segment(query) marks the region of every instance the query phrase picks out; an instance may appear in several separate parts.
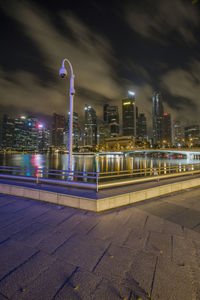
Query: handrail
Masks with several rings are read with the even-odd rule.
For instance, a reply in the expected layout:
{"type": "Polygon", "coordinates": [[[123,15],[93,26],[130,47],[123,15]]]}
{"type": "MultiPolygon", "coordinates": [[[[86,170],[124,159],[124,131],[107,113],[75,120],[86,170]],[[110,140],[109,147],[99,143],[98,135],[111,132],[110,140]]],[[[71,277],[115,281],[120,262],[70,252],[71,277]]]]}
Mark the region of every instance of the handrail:
{"type": "Polygon", "coordinates": [[[68,170],[42,168],[28,167],[6,166],[0,166],[0,177],[15,178],[26,180],[36,180],[37,183],[42,182],[47,182],[51,183],[55,181],[63,184],[81,186],[82,188],[85,184],[86,187],[91,186],[93,189],[95,183],[97,192],[99,188],[103,188],[114,185],[114,186],[121,185],[120,180],[122,180],[124,184],[134,183],[139,180],[141,181],[158,180],[164,178],[176,176],[180,176],[185,174],[189,174],[200,173],[200,163],[193,163],[191,164],[160,166],[136,169],[116,170],[106,172],[98,171],[91,172],[86,171],[68,170]]]}

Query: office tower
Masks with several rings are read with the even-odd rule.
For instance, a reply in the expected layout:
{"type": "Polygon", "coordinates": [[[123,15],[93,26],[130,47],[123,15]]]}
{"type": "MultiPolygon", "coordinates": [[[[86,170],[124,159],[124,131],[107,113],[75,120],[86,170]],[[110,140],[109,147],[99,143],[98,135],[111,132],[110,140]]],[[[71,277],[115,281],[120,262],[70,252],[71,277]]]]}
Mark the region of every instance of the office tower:
{"type": "Polygon", "coordinates": [[[109,125],[110,131],[110,137],[114,137],[119,135],[119,117],[118,106],[111,106],[107,104],[105,105],[104,106],[104,122],[105,122],[109,125]]]}
{"type": "Polygon", "coordinates": [[[37,141],[38,146],[38,150],[48,150],[51,144],[51,140],[50,131],[48,128],[45,128],[44,124],[40,123],[37,123],[37,135],[38,143],[37,141]]]}
{"type": "MultiPolygon", "coordinates": [[[[27,118],[25,115],[21,115],[19,118],[15,118],[14,121],[14,148],[17,150],[28,150],[29,146],[29,140],[31,144],[32,143],[33,143],[31,139],[31,135],[29,139],[29,134],[27,122],[27,118]]],[[[35,144],[35,139],[34,142],[35,144]]]]}
{"type": "Polygon", "coordinates": [[[1,134],[1,144],[3,149],[12,148],[14,144],[14,120],[9,117],[8,115],[4,115],[2,119],[1,134]]]}
{"type": "MultiPolygon", "coordinates": [[[[80,137],[79,122],[78,113],[74,112],[73,113],[73,134],[72,132],[73,140],[73,147],[76,146],[76,147],[80,145],[80,140],[79,142],[80,137]]],[[[67,147],[68,149],[69,143],[69,120],[70,112],[68,112],[68,116],[66,126],[66,128],[64,132],[64,143],[67,147]]]]}
{"type": "Polygon", "coordinates": [[[199,146],[200,144],[200,132],[199,125],[193,125],[185,127],[185,138],[186,142],[189,147],[195,146],[199,146]]]}
{"type": "Polygon", "coordinates": [[[85,130],[84,135],[85,133],[84,140],[84,144],[87,145],[92,146],[96,146],[97,144],[97,122],[96,111],[89,105],[85,105],[85,130]]]}
{"type": "Polygon", "coordinates": [[[27,142],[26,149],[29,150],[37,150],[39,145],[39,135],[41,135],[40,131],[42,130],[43,125],[40,124],[37,118],[33,116],[30,116],[26,118],[26,128],[27,132],[26,137],[27,142]]]}
{"type": "Polygon", "coordinates": [[[147,124],[146,117],[144,113],[139,113],[141,114],[136,114],[137,116],[137,138],[143,141],[146,141],[147,139],[147,124]]]}
{"type": "Polygon", "coordinates": [[[134,93],[130,93],[127,98],[122,99],[122,117],[123,135],[126,136],[132,136],[136,137],[136,114],[135,99],[135,95],[134,93]]]}
{"type": "Polygon", "coordinates": [[[152,109],[153,127],[153,144],[156,145],[161,145],[162,141],[162,129],[163,111],[163,106],[161,94],[158,92],[154,92],[152,99],[152,109]]]}
{"type": "Polygon", "coordinates": [[[171,146],[171,131],[172,133],[171,124],[171,115],[167,113],[164,113],[162,119],[162,146],[167,146],[167,147],[171,146]]]}
{"type": "Polygon", "coordinates": [[[103,121],[101,121],[98,127],[98,143],[99,145],[103,145],[105,144],[105,140],[110,137],[110,127],[108,123],[103,121]]]}
{"type": "Polygon", "coordinates": [[[109,104],[105,104],[103,107],[103,118],[104,122],[108,122],[108,110],[109,104]]]}
{"type": "Polygon", "coordinates": [[[172,124],[172,142],[173,146],[178,147],[184,146],[185,142],[185,137],[184,130],[183,126],[180,121],[176,121],[174,120],[172,124]]]}
{"type": "Polygon", "coordinates": [[[64,143],[63,138],[63,133],[65,125],[65,120],[64,116],[54,113],[53,116],[52,136],[52,145],[55,146],[60,147],[58,146],[63,146],[64,143]]]}

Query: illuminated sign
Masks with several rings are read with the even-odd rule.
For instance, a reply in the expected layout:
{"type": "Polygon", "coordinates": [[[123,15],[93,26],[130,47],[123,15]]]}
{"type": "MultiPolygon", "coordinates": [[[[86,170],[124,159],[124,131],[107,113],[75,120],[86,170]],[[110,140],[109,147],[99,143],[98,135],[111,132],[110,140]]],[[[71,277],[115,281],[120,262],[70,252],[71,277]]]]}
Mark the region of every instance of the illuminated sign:
{"type": "Polygon", "coordinates": [[[124,102],[123,105],[129,105],[133,103],[130,102],[124,102]]]}

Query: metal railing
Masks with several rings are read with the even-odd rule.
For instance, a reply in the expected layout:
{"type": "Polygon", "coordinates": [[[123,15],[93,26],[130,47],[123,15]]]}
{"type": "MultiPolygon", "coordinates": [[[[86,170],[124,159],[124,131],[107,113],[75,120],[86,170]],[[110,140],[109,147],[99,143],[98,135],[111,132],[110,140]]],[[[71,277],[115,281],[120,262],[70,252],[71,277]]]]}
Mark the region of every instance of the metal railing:
{"type": "Polygon", "coordinates": [[[60,184],[70,186],[89,188],[97,190],[105,188],[118,186],[123,185],[132,184],[143,181],[160,180],[166,178],[193,174],[200,173],[200,163],[191,164],[177,165],[169,166],[165,166],[134,169],[124,170],[116,170],[104,172],[75,171],[41,168],[35,168],[4,166],[0,166],[0,178],[3,178],[19,180],[35,181],[37,184],[42,183],[56,184],[60,184]]]}

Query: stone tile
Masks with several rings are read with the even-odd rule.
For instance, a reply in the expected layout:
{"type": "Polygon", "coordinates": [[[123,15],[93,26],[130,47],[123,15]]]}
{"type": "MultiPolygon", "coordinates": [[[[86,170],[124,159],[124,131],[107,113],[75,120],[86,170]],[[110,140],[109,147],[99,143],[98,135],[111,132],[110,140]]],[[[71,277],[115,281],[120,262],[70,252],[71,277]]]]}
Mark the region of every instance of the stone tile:
{"type": "Polygon", "coordinates": [[[150,215],[148,215],[145,223],[144,230],[147,231],[162,232],[164,220],[156,216],[150,215]]]}
{"type": "Polygon", "coordinates": [[[4,296],[4,295],[0,293],[0,300],[7,300],[8,298],[4,296]]]}
{"type": "Polygon", "coordinates": [[[183,230],[181,226],[181,225],[173,223],[167,220],[163,220],[162,231],[163,234],[175,235],[182,236],[184,235],[183,230]]]}
{"type": "Polygon", "coordinates": [[[0,272],[0,280],[6,276],[16,268],[28,260],[37,252],[37,249],[29,247],[28,247],[22,243],[12,240],[8,240],[8,241],[0,245],[0,267],[1,265],[0,272]]]}
{"type": "Polygon", "coordinates": [[[124,286],[115,285],[115,284],[103,279],[97,287],[93,294],[91,298],[92,300],[103,299],[111,299],[115,300],[128,299],[132,300],[135,299],[130,297],[131,293],[131,289],[128,288],[124,286]]]}
{"type": "Polygon", "coordinates": [[[149,253],[142,251],[136,256],[128,271],[126,272],[125,276],[121,282],[122,284],[128,286],[126,287],[132,288],[133,285],[141,289],[146,296],[151,293],[151,287],[154,274],[155,267],[157,262],[157,256],[154,254],[149,252],[149,253]]]}
{"type": "Polygon", "coordinates": [[[89,271],[92,271],[95,266],[98,262],[101,257],[104,253],[109,244],[105,241],[99,240],[92,238],[87,237],[89,236],[81,236],[77,235],[69,239],[69,240],[56,250],[54,254],[57,258],[62,259],[67,262],[83,268],[89,271]]]}
{"type": "Polygon", "coordinates": [[[70,265],[63,261],[55,261],[50,265],[48,269],[47,269],[39,275],[36,279],[32,281],[28,284],[27,285],[23,285],[23,292],[19,291],[12,297],[12,299],[21,300],[21,299],[30,300],[36,300],[53,299],[59,291],[63,285],[67,282],[70,277],[75,270],[75,266],[70,265]]]}
{"type": "Polygon", "coordinates": [[[156,254],[154,255],[158,255],[161,253],[165,255],[166,256],[171,257],[172,255],[172,236],[168,234],[165,234],[157,232],[150,232],[149,236],[147,239],[146,244],[146,248],[145,246],[146,251],[150,251],[154,253],[156,254]]]}
{"type": "Polygon", "coordinates": [[[117,246],[115,245],[111,245],[108,250],[102,258],[102,259],[97,266],[94,272],[98,275],[103,278],[105,278],[116,283],[120,283],[121,277],[122,279],[125,275],[131,264],[132,264],[137,252],[137,250],[124,247],[117,246]]]}
{"type": "Polygon", "coordinates": [[[55,298],[55,300],[68,299],[72,300],[75,299],[91,299],[91,298],[95,291],[97,286],[101,280],[101,278],[94,274],[86,271],[82,269],[78,269],[73,275],[70,279],[68,283],[62,288],[55,298]]]}
{"type": "Polygon", "coordinates": [[[179,266],[190,264],[190,263],[195,261],[195,256],[194,258],[195,252],[195,245],[192,240],[184,238],[185,237],[175,236],[173,238],[173,260],[176,265],[179,266]]]}
{"type": "Polygon", "coordinates": [[[178,265],[173,264],[169,258],[163,256],[159,256],[154,279],[152,294],[152,298],[155,299],[169,300],[174,299],[197,299],[195,295],[195,290],[194,290],[190,275],[187,268],[183,266],[176,267],[178,265]]]}
{"type": "Polygon", "coordinates": [[[54,262],[54,258],[53,257],[41,252],[38,252],[28,260],[21,266],[19,267],[15,270],[8,276],[0,282],[0,292],[9,298],[13,296],[15,293],[19,292],[21,288],[23,288],[29,284],[32,281],[38,277],[40,273],[41,273],[46,269],[54,262]]]}
{"type": "Polygon", "coordinates": [[[188,228],[192,228],[196,225],[200,223],[200,212],[190,209],[184,208],[182,212],[179,211],[179,212],[169,217],[168,220],[175,223],[180,224],[180,225],[188,228]]]}

